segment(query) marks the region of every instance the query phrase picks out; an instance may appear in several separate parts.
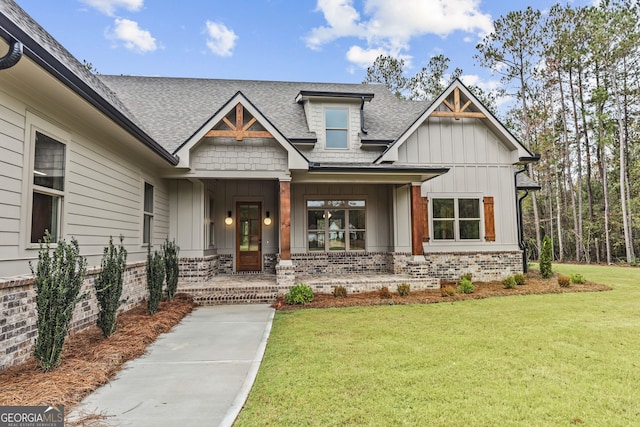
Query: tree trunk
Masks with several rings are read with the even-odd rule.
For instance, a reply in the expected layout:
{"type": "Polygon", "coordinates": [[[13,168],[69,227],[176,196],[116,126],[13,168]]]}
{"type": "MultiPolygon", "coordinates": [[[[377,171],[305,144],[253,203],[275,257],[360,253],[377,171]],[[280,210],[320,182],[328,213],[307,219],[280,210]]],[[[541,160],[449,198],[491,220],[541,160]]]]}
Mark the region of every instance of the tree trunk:
{"type": "MultiPolygon", "coordinates": [[[[591,165],[591,158],[587,120],[587,115],[584,100],[582,77],[582,72],[579,72],[578,77],[579,98],[580,100],[583,129],[584,146],[586,158],[586,186],[589,217],[589,226],[591,230],[594,223],[594,213],[592,188],[591,179],[592,174],[591,165]]],[[[585,250],[590,252],[590,248],[585,248],[585,250]]],[[[596,244],[596,251],[598,250],[596,244]]]]}
{"type": "Polygon", "coordinates": [[[582,159],[579,128],[575,95],[573,88],[573,75],[572,66],[569,69],[569,86],[570,90],[573,116],[575,137],[576,141],[577,173],[577,183],[574,190],[573,184],[571,187],[574,227],[574,232],[576,240],[575,244],[576,256],[576,261],[581,261],[583,258],[582,253],[583,246],[582,242],[583,238],[583,232],[582,213],[583,209],[582,188],[582,159]],[[576,210],[576,192],[577,194],[577,213],[576,210]]]}

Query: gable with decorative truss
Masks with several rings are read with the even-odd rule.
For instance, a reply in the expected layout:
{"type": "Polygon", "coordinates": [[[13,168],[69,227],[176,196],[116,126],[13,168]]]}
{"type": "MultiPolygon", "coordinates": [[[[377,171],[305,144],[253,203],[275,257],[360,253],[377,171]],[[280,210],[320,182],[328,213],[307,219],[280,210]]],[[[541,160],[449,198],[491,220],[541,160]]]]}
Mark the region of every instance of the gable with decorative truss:
{"type": "Polygon", "coordinates": [[[191,157],[196,148],[210,139],[217,138],[232,138],[239,143],[244,143],[240,147],[249,144],[249,139],[256,139],[256,144],[260,140],[267,141],[284,150],[286,159],[286,170],[308,170],[309,162],[291,143],[241,92],[237,92],[233,97],[208,120],[186,141],[173,153],[179,157],[179,168],[192,168],[191,157]]]}

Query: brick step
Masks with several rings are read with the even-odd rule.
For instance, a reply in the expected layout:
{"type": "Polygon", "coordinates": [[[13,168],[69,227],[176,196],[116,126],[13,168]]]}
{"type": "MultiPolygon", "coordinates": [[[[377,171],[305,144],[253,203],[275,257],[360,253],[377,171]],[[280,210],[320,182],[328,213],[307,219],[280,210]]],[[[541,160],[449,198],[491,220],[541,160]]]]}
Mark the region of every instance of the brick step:
{"type": "Polygon", "coordinates": [[[190,286],[180,287],[179,292],[183,292],[192,296],[195,302],[200,305],[239,304],[273,303],[276,300],[278,291],[276,286],[267,286],[262,285],[258,286],[190,286]]]}

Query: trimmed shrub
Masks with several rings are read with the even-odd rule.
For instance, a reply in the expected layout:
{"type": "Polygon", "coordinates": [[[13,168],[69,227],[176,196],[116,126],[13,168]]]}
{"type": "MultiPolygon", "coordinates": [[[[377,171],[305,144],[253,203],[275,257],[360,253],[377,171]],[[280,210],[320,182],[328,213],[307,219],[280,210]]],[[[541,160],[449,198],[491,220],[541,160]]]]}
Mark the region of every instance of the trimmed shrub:
{"type": "Polygon", "coordinates": [[[379,291],[379,295],[381,299],[388,299],[392,298],[390,291],[389,291],[388,287],[384,286],[382,287],[381,287],[379,291]]]}
{"type": "Polygon", "coordinates": [[[162,251],[165,265],[166,287],[167,300],[172,301],[177,290],[179,273],[179,269],[178,256],[180,248],[175,244],[175,240],[170,242],[167,238],[162,247],[162,251]]]}
{"type": "Polygon", "coordinates": [[[474,292],[474,286],[472,282],[468,278],[464,277],[463,277],[459,283],[458,288],[458,292],[466,294],[469,294],[474,292]]]}
{"type": "Polygon", "coordinates": [[[465,279],[469,281],[472,281],[472,274],[471,272],[467,272],[461,276],[461,279],[465,279]]]}
{"type": "Polygon", "coordinates": [[[119,249],[114,246],[112,237],[110,236],[109,245],[104,248],[101,264],[102,269],[95,280],[94,285],[96,296],[100,309],[97,321],[97,325],[102,331],[105,338],[109,337],[115,332],[116,328],[117,311],[121,303],[120,299],[122,294],[124,273],[126,266],[127,252],[123,245],[124,238],[121,234],[119,249]]]}
{"type": "Polygon", "coordinates": [[[456,291],[455,287],[451,285],[446,285],[442,287],[441,288],[441,295],[442,297],[446,297],[455,295],[456,291]]]}
{"type": "Polygon", "coordinates": [[[334,288],[332,292],[333,296],[337,298],[346,298],[347,296],[347,291],[345,287],[340,285],[335,287],[334,288]]]}
{"type": "Polygon", "coordinates": [[[74,237],[69,245],[61,239],[51,256],[51,236],[47,230],[44,238],[44,242],[40,241],[37,266],[35,270],[30,262],[29,266],[34,277],[34,287],[36,292],[37,326],[38,333],[34,350],[34,356],[42,369],[46,372],[56,369],[60,364],[64,342],[68,333],[74,309],[78,301],[84,298],[87,294],[79,295],[86,273],[87,262],[85,258],[79,255],[78,241],[74,237]]]}
{"type": "Polygon", "coordinates": [[[148,251],[146,271],[147,275],[147,287],[149,294],[147,304],[148,314],[153,315],[157,312],[162,296],[162,292],[165,275],[165,266],[162,254],[156,251],[152,254],[149,246],[148,251]]]}
{"type": "Polygon", "coordinates": [[[314,297],[312,289],[308,285],[304,284],[299,284],[292,287],[289,292],[285,294],[285,302],[290,305],[294,305],[298,304],[303,305],[312,302],[314,297]]]}
{"type": "Polygon", "coordinates": [[[519,274],[521,273],[517,274],[516,274],[513,276],[516,283],[516,285],[521,286],[525,285],[526,281],[526,276],[523,274],[519,274]]]}
{"type": "Polygon", "coordinates": [[[570,287],[571,282],[570,277],[563,275],[559,275],[557,278],[558,285],[563,288],[567,288],[570,287]]]}
{"type": "Polygon", "coordinates": [[[541,252],[540,257],[540,272],[543,278],[549,278],[553,275],[552,266],[553,250],[551,237],[547,235],[543,240],[541,252]]]}
{"type": "Polygon", "coordinates": [[[571,283],[578,284],[583,284],[587,281],[586,280],[581,274],[571,274],[570,277],[571,283]]]}
{"type": "Polygon", "coordinates": [[[402,283],[397,286],[397,291],[399,295],[399,296],[406,297],[404,296],[409,296],[410,292],[410,284],[402,283]]]}
{"type": "Polygon", "coordinates": [[[502,283],[505,289],[514,289],[516,286],[516,281],[514,276],[509,276],[502,281],[502,283]]]}

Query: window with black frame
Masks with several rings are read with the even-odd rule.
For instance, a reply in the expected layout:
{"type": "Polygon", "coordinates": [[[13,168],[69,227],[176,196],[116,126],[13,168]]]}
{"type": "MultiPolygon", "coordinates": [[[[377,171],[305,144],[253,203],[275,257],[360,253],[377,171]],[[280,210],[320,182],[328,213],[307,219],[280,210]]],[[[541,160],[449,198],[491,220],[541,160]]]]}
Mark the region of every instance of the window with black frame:
{"type": "Polygon", "coordinates": [[[309,200],[307,204],[307,215],[308,251],[364,251],[366,247],[366,205],[364,200],[309,200]]]}

